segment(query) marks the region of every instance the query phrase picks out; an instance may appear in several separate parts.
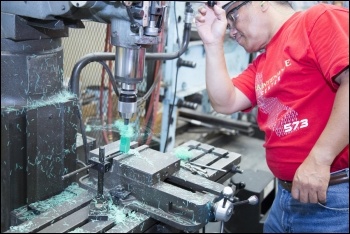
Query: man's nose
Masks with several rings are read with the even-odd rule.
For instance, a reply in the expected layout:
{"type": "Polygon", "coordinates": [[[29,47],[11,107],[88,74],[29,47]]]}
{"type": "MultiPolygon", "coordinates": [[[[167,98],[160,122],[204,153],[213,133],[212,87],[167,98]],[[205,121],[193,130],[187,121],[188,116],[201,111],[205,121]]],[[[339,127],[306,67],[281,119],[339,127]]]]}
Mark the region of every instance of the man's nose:
{"type": "Polygon", "coordinates": [[[229,32],[230,37],[235,37],[236,33],[238,32],[236,28],[233,26],[234,27],[230,27],[229,32]]]}

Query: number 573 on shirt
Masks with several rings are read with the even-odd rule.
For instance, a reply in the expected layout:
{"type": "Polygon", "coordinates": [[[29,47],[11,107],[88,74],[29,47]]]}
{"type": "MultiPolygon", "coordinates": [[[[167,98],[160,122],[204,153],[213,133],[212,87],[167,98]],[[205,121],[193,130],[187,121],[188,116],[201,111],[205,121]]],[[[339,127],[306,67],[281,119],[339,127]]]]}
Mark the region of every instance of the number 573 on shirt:
{"type": "Polygon", "coordinates": [[[284,124],[284,130],[286,133],[289,132],[295,131],[295,130],[307,127],[308,125],[308,119],[303,119],[299,121],[295,121],[291,123],[284,124]]]}

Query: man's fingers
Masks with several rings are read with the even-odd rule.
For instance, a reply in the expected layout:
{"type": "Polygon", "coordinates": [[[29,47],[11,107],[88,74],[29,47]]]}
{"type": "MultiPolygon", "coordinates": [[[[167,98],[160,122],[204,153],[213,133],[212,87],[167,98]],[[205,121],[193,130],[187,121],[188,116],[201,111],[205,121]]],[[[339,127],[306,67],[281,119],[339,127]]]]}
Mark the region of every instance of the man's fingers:
{"type": "Polygon", "coordinates": [[[299,192],[299,201],[302,203],[308,203],[309,201],[309,197],[308,192],[306,192],[302,190],[302,191],[299,192]]]}
{"type": "Polygon", "coordinates": [[[308,195],[308,201],[311,203],[318,203],[318,199],[317,192],[309,192],[308,195]]]}
{"type": "Polygon", "coordinates": [[[202,6],[198,8],[198,12],[195,17],[196,24],[197,22],[200,23],[204,23],[205,21],[205,16],[207,12],[207,9],[203,6],[202,6]]]}
{"type": "Polygon", "coordinates": [[[202,14],[203,15],[205,15],[207,11],[208,10],[204,7],[206,6],[201,6],[198,8],[198,12],[202,14]]]}
{"type": "Polygon", "coordinates": [[[303,203],[319,203],[317,202],[324,204],[326,201],[326,191],[309,189],[304,188],[299,190],[296,186],[293,186],[292,189],[291,194],[294,199],[298,200],[303,203]]]}
{"type": "Polygon", "coordinates": [[[299,189],[298,189],[294,186],[292,186],[291,194],[294,199],[299,200],[299,189]]]}
{"type": "Polygon", "coordinates": [[[318,198],[318,202],[322,203],[320,204],[325,204],[326,202],[326,192],[324,191],[319,192],[317,194],[318,198]]]}
{"type": "Polygon", "coordinates": [[[197,23],[204,23],[205,22],[205,18],[202,16],[196,16],[195,21],[197,23]]]}
{"type": "Polygon", "coordinates": [[[220,21],[221,20],[224,18],[226,18],[225,10],[221,8],[223,7],[216,5],[214,5],[213,9],[214,11],[214,13],[220,21]]]}

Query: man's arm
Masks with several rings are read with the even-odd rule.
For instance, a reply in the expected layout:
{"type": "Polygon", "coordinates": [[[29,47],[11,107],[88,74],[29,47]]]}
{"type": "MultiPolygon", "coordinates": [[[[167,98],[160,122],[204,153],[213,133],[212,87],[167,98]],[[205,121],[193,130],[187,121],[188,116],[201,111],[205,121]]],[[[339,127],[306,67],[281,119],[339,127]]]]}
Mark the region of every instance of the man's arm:
{"type": "Polygon", "coordinates": [[[234,87],[229,76],[224,55],[224,49],[223,47],[227,23],[225,10],[221,9],[220,2],[212,8],[205,6],[198,8],[198,14],[196,17],[196,23],[198,32],[204,44],[206,55],[206,88],[213,108],[218,112],[226,114],[230,114],[248,108],[252,105],[249,100],[244,94],[234,87]]]}
{"type": "Polygon", "coordinates": [[[330,177],[330,167],[335,158],[349,143],[349,67],[334,79],[340,85],[337,91],[334,103],[330,117],[326,126],[319,138],[306,159],[297,170],[293,180],[292,197],[303,202],[309,202],[314,203],[326,201],[326,194],[330,177]]]}
{"type": "Polygon", "coordinates": [[[217,112],[225,114],[231,114],[238,111],[251,107],[250,100],[238,89],[234,86],[229,76],[224,55],[223,46],[206,46],[206,87],[212,106],[217,112]]]}

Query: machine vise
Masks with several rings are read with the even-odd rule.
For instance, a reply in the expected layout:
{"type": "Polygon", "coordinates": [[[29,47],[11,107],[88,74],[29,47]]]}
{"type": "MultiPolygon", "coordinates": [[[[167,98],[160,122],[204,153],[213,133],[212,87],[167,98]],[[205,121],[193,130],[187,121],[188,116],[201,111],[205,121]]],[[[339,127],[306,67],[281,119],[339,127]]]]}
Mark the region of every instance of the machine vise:
{"type": "MultiPolygon", "coordinates": [[[[19,227],[26,228],[28,232],[41,231],[70,231],[81,228],[85,232],[94,232],[98,230],[106,232],[144,232],[153,228],[158,227],[153,231],[158,232],[159,226],[173,231],[178,230],[194,232],[204,227],[208,222],[221,221],[226,222],[231,216],[233,212],[233,197],[236,186],[226,187],[220,183],[231,177],[234,173],[233,169],[240,163],[241,155],[195,141],[189,141],[167,153],[162,153],[152,149],[145,145],[137,147],[137,143],[133,142],[129,153],[122,153],[118,152],[120,142],[118,141],[104,146],[105,162],[100,165],[110,164],[99,171],[100,166],[92,166],[89,174],[80,178],[79,184],[75,184],[75,189],[68,188],[68,192],[77,195],[57,206],[40,212],[36,211],[37,215],[30,220],[24,221],[24,210],[36,209],[32,206],[28,206],[24,209],[13,211],[12,216],[20,225],[11,227],[8,232],[17,232],[19,227]],[[106,202],[107,211],[102,219],[91,214],[91,204],[96,204],[96,198],[101,195],[101,185],[99,175],[104,171],[102,194],[106,202]],[[191,157],[185,162],[179,159],[176,153],[179,148],[191,152],[191,157]],[[116,212],[125,220],[121,222],[117,220],[116,212]],[[187,164],[192,164],[192,171],[188,168],[187,164]],[[193,168],[197,168],[198,174],[193,168]]],[[[90,150],[90,162],[97,165],[101,158],[101,149],[90,150]]]]}

